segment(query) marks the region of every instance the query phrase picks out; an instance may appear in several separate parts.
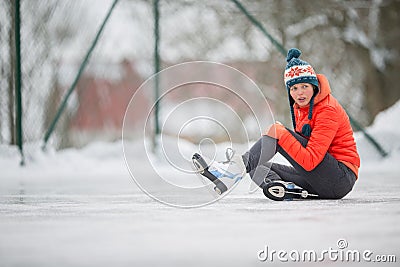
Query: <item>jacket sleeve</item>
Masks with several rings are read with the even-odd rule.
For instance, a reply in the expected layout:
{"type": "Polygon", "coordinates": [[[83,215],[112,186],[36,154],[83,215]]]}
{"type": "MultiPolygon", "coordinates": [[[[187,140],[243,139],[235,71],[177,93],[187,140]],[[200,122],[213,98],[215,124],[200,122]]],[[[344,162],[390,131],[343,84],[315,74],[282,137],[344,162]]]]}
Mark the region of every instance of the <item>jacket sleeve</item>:
{"type": "Polygon", "coordinates": [[[317,114],[316,114],[314,127],[306,147],[303,147],[290,132],[286,130],[281,136],[278,143],[289,155],[307,171],[311,171],[322,161],[328,150],[339,127],[339,121],[338,114],[333,106],[326,106],[317,114]]]}

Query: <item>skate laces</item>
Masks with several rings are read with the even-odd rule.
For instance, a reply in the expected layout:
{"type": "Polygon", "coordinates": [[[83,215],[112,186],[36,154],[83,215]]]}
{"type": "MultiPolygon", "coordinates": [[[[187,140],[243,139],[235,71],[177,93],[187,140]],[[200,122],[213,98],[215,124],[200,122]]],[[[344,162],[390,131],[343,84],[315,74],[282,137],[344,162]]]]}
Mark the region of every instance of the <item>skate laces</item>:
{"type": "Polygon", "coordinates": [[[226,176],[231,178],[235,176],[235,174],[232,174],[228,169],[232,162],[232,159],[235,153],[235,152],[232,148],[228,147],[229,148],[226,148],[225,154],[226,160],[224,161],[216,161],[210,165],[210,172],[214,174],[217,178],[218,177],[226,176]]]}
{"type": "Polygon", "coordinates": [[[235,154],[235,150],[231,149],[233,148],[227,147],[225,153],[226,161],[220,162],[224,164],[230,163],[235,154]]]}

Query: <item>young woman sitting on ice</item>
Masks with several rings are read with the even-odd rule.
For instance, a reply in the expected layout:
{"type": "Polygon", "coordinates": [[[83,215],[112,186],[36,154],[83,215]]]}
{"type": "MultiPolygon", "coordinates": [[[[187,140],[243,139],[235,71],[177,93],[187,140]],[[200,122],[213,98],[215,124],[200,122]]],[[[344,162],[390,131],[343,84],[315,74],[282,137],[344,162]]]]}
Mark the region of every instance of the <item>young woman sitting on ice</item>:
{"type": "Polygon", "coordinates": [[[215,162],[208,167],[213,170],[212,174],[217,177],[223,177],[226,173],[236,169],[234,175],[241,177],[247,172],[255,183],[263,189],[266,196],[276,200],[281,200],[291,197],[284,193],[290,191],[289,185],[296,185],[307,191],[305,197],[307,193],[321,199],[340,199],[347,195],[352,189],[358,176],[360,161],[348,116],[343,108],[331,94],[330,86],[327,79],[324,75],[315,73],[313,67],[305,61],[299,59],[301,51],[293,47],[288,53],[284,79],[289,99],[294,131],[290,130],[278,122],[270,126],[264,135],[243,155],[235,155],[230,158],[228,165],[215,162]],[[270,162],[271,158],[279,151],[293,166],[284,165],[270,162]],[[279,183],[283,189],[274,191],[279,183]]]}

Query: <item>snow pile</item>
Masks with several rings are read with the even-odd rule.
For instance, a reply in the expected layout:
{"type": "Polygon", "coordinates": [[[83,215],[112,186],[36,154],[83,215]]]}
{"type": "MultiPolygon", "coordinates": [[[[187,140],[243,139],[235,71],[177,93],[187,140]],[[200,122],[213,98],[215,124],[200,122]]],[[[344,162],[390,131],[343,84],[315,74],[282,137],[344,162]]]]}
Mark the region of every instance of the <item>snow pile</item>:
{"type": "Polygon", "coordinates": [[[398,163],[400,160],[400,133],[399,129],[400,107],[400,101],[399,101],[391,107],[377,115],[372,125],[366,129],[366,132],[375,139],[388,155],[384,158],[379,154],[377,150],[367,139],[361,132],[356,133],[356,140],[361,159],[361,172],[385,172],[400,173],[400,167],[398,163]]]}

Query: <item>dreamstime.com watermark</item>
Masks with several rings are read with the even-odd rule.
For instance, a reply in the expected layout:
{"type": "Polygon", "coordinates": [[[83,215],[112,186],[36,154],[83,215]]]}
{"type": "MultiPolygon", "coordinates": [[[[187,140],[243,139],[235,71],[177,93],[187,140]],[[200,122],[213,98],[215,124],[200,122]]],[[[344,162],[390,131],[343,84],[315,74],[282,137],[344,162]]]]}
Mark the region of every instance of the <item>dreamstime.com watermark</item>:
{"type": "Polygon", "coordinates": [[[372,263],[381,262],[388,262],[392,263],[396,262],[396,255],[379,255],[370,250],[366,249],[367,250],[348,249],[348,243],[346,239],[339,239],[337,242],[337,248],[330,247],[327,249],[319,251],[313,250],[293,250],[289,251],[283,250],[275,250],[271,249],[266,245],[263,250],[258,251],[257,256],[259,261],[266,262],[273,262],[277,261],[284,262],[323,262],[329,260],[335,262],[374,262],[372,263]]]}

